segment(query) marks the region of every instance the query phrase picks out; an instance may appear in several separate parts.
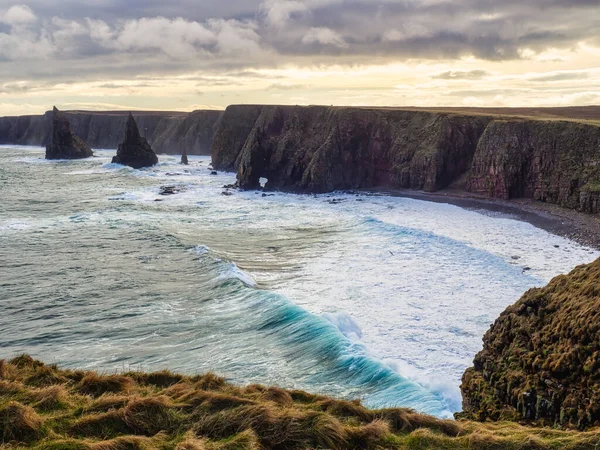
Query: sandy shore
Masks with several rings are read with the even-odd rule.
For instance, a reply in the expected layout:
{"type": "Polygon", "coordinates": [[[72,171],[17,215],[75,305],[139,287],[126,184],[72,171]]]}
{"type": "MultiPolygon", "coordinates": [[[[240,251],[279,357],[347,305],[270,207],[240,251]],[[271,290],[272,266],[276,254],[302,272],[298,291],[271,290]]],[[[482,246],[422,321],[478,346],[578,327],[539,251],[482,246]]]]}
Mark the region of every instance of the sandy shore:
{"type": "MultiPolygon", "coordinates": [[[[376,191],[380,194],[385,194],[434,202],[451,204],[482,213],[498,215],[528,222],[551,233],[565,237],[584,245],[600,250],[600,216],[583,213],[558,206],[528,199],[521,199],[507,200],[491,199],[475,195],[456,189],[448,189],[432,193],[428,193],[420,191],[402,190],[396,190],[376,191]]],[[[375,192],[373,189],[368,192],[375,192]]]]}

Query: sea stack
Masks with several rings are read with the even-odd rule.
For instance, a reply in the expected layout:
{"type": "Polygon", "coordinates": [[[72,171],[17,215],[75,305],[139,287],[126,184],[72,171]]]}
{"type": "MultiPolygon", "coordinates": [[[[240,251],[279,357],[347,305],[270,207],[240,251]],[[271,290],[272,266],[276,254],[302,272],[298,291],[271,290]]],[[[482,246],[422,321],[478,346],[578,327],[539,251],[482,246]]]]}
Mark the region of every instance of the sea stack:
{"type": "Polygon", "coordinates": [[[458,417],[469,419],[501,421],[510,420],[539,425],[567,428],[586,429],[600,426],[600,259],[591,264],[578,267],[569,274],[557,277],[544,288],[530,290],[514,305],[508,308],[485,335],[483,350],[475,357],[474,366],[466,371],[462,379],[463,411],[458,417]]]}
{"type": "Polygon", "coordinates": [[[54,106],[52,117],[52,130],[51,143],[46,146],[46,159],[54,160],[55,159],[78,159],[87,158],[93,156],[93,152],[85,142],[79,137],[74,134],[70,123],[66,116],[54,106]]]}
{"type": "Polygon", "coordinates": [[[186,165],[190,164],[189,163],[188,160],[187,151],[184,149],[181,156],[181,164],[186,165]]]}
{"type": "Polygon", "coordinates": [[[130,112],[126,123],[125,136],[123,141],[118,148],[117,155],[112,159],[112,163],[122,164],[137,169],[153,166],[158,163],[158,158],[146,139],[141,136],[136,121],[130,112]]]}

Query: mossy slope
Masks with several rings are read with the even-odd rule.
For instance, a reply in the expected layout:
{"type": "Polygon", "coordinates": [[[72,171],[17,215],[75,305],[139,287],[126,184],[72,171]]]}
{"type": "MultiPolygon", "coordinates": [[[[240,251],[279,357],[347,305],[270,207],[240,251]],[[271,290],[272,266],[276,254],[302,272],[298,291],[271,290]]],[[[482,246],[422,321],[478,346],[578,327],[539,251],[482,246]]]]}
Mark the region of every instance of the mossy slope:
{"type": "Polygon", "coordinates": [[[462,384],[464,417],[479,420],[516,420],[529,423],[583,429],[600,426],[600,259],[591,264],[578,267],[570,274],[557,277],[547,287],[529,290],[516,304],[509,307],[497,320],[484,337],[484,348],[475,358],[474,367],[466,371],[462,384]]]}

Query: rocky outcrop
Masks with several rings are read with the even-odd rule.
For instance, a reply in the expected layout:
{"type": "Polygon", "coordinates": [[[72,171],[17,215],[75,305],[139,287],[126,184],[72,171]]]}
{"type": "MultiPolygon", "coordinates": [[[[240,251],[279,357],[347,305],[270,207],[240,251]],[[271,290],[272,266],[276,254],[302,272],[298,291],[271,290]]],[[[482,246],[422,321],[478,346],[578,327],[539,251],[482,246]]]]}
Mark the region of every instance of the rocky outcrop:
{"type": "Polygon", "coordinates": [[[82,139],[74,134],[70,123],[64,114],[54,106],[52,116],[52,127],[51,125],[52,135],[51,141],[46,147],[46,159],[78,159],[87,158],[93,156],[92,150],[88,146],[82,139]]]}
{"type": "Polygon", "coordinates": [[[445,187],[468,170],[478,141],[488,121],[485,117],[472,117],[455,114],[373,109],[321,107],[249,106],[230,106],[225,113],[213,143],[213,166],[219,170],[237,170],[239,188],[254,189],[260,187],[260,178],[268,179],[265,188],[299,192],[325,192],[342,189],[375,188],[408,188],[434,191],[445,187]]]}
{"type": "Polygon", "coordinates": [[[505,199],[525,197],[591,213],[600,212],[598,193],[600,189],[600,126],[573,122],[514,119],[512,120],[495,120],[488,125],[477,148],[467,184],[468,191],[492,197],[505,199]]]}
{"type": "MultiPolygon", "coordinates": [[[[158,153],[181,154],[184,150],[191,155],[210,155],[210,148],[216,125],[223,111],[206,110],[189,113],[169,112],[137,112],[133,114],[139,126],[141,135],[147,139],[158,153]]],[[[116,149],[122,138],[122,132],[129,114],[125,112],[94,112],[72,111],[63,113],[71,123],[74,133],[87,142],[90,147],[98,149],[116,149]]],[[[52,111],[40,116],[0,117],[0,144],[29,145],[44,146],[50,143],[52,111]]]]}
{"type": "Polygon", "coordinates": [[[463,407],[461,417],[479,420],[515,420],[545,425],[584,429],[600,425],[600,259],[592,264],[578,267],[568,275],[556,277],[547,287],[529,290],[515,305],[509,307],[496,321],[484,338],[484,349],[475,357],[474,367],[467,370],[462,379],[463,407]]]}
{"type": "Polygon", "coordinates": [[[188,156],[186,152],[184,151],[181,156],[181,160],[180,163],[184,165],[188,165],[189,163],[188,156]]]}
{"type": "Polygon", "coordinates": [[[138,169],[152,166],[158,163],[158,158],[146,139],[141,136],[136,122],[133,115],[129,114],[125,129],[125,135],[122,143],[119,145],[116,156],[112,158],[112,163],[121,164],[129,166],[138,169]]]}

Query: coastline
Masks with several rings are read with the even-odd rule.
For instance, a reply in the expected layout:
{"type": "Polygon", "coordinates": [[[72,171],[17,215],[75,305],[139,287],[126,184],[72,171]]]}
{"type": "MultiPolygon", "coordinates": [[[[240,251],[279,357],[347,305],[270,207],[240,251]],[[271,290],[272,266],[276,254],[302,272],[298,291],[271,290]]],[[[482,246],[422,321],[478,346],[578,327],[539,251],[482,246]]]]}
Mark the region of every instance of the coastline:
{"type": "Polygon", "coordinates": [[[448,188],[432,193],[428,192],[400,189],[368,189],[359,191],[440,203],[446,203],[484,214],[494,213],[504,217],[512,218],[526,222],[551,233],[574,241],[582,245],[591,247],[596,250],[600,250],[600,216],[584,213],[555,205],[528,199],[516,199],[506,200],[489,198],[472,194],[459,189],[448,188]]]}

